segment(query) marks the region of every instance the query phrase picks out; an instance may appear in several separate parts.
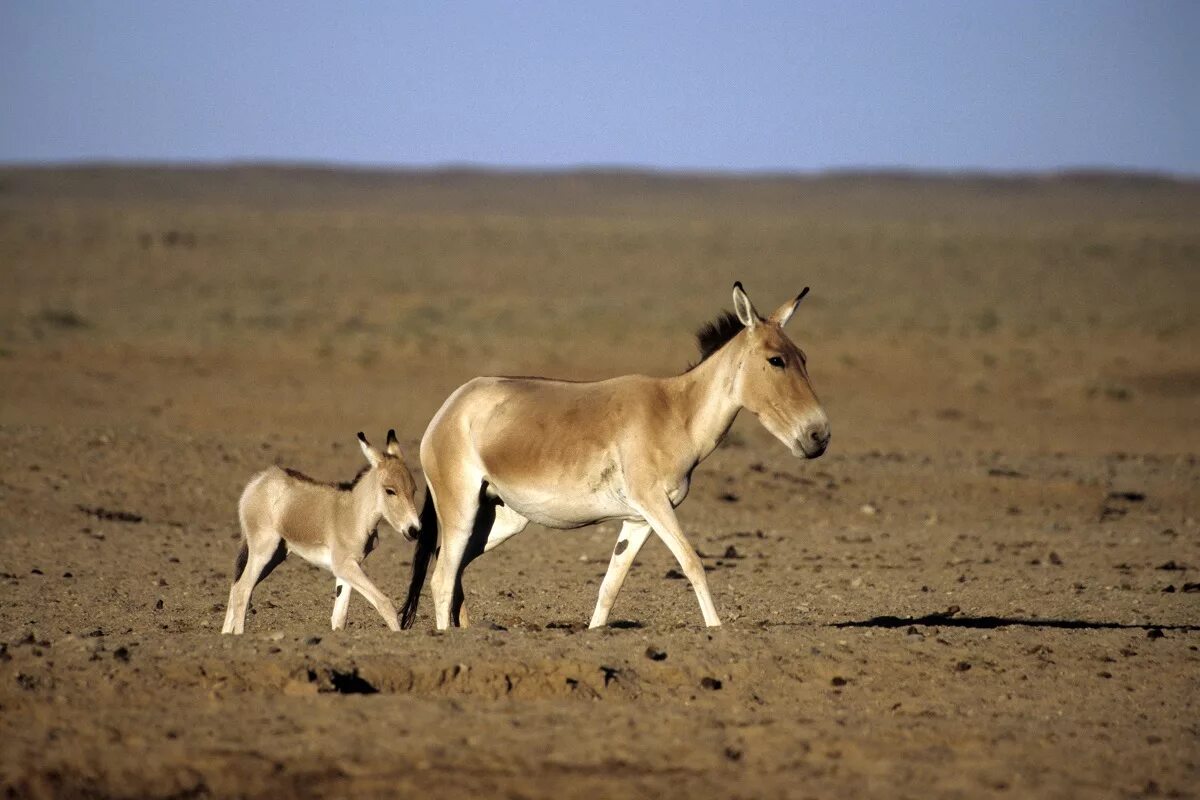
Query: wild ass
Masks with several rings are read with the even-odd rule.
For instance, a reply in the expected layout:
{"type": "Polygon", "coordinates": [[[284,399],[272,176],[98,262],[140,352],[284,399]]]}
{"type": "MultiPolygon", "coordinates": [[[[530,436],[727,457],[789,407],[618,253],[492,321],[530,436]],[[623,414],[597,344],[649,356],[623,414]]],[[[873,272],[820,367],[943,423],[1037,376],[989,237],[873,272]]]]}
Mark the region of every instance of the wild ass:
{"type": "Polygon", "coordinates": [[[306,560],[330,570],[336,578],[334,607],[331,620],[333,630],[344,629],[351,588],[363,595],[382,616],[390,629],[399,630],[395,607],[385,594],[379,591],[362,570],[361,563],[376,545],[378,524],[382,520],[411,540],[419,523],[415,503],[415,483],[403,459],[394,430],[389,430],[384,453],[370,446],[363,433],[356,434],[367,464],[350,483],[322,484],[297,471],[273,466],[254,476],[241,495],[238,512],[244,539],[238,558],[222,633],[241,634],[252,590],[292,551],[306,560]]]}
{"type": "Polygon", "coordinates": [[[663,379],[636,375],[584,383],[532,378],[483,377],[474,379],[453,392],[434,417],[421,440],[420,455],[428,487],[419,540],[402,625],[412,626],[429,560],[437,552],[431,584],[437,629],[466,624],[461,578],[471,560],[523,530],[530,520],[551,528],[571,529],[612,519],[623,522],[589,627],[604,626],[631,564],[653,530],[670,549],[696,593],[706,626],[720,625],[700,559],[684,535],[673,509],[687,496],[692,470],[719,445],[740,410],[745,407],[796,456],[819,457],[830,442],[830,424],[810,385],[804,354],[783,331],[808,288],[763,320],[738,282],[733,289],[734,315],[727,312],[698,332],[702,361],[680,375],[663,379]]]}

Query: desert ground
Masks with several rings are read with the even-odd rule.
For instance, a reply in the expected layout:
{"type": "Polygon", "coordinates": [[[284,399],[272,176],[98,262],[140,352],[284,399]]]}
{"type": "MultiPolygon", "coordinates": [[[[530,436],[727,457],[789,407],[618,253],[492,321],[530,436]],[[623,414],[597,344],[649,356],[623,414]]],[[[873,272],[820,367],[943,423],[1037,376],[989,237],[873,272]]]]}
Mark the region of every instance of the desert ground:
{"type": "MultiPolygon", "coordinates": [[[[1020,798],[1200,797],[1200,182],[1092,173],[1012,177],[875,174],[729,177],[616,173],[365,172],[247,166],[222,169],[90,168],[0,169],[0,788],[8,797],[411,796],[431,797],[1020,798]],[[276,462],[327,480],[349,479],[363,462],[353,435],[397,429],[412,464],[423,428],[451,390],[474,375],[540,375],[585,380],[625,373],[677,374],[696,359],[693,331],[728,306],[734,279],[766,313],[808,284],[813,290],[790,325],[833,426],[832,446],[820,460],[797,461],[747,413],[697,473],[679,519],[704,561],[723,627],[706,630],[693,594],[662,543],[651,540],[632,571],[606,630],[585,630],[617,532],[613,524],[562,532],[534,527],[477,561],[465,575],[472,627],[435,634],[427,592],[414,629],[393,634],[360,596],[352,598],[348,630],[329,631],[333,577],[292,556],[257,588],[244,637],[219,635],[239,538],[235,502],[251,474],[276,462]]],[[[404,597],[413,546],[385,527],[364,569],[392,599],[404,597]]]]}

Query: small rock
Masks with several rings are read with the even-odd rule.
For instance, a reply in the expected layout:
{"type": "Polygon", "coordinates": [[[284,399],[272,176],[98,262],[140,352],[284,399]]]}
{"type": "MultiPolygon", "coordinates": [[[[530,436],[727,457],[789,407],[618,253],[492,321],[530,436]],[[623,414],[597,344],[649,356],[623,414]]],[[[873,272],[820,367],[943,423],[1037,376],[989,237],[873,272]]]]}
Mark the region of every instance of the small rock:
{"type": "Polygon", "coordinates": [[[859,509],[862,514],[869,516],[874,516],[879,514],[880,509],[874,503],[865,503],[859,509]]]}
{"type": "Polygon", "coordinates": [[[1147,633],[1147,638],[1152,639],[1158,639],[1165,638],[1165,635],[1161,628],[1151,628],[1147,633]]]}
{"type": "Polygon", "coordinates": [[[700,684],[702,688],[712,691],[721,690],[723,685],[721,680],[711,677],[706,676],[701,680],[700,684]]]}
{"type": "Polygon", "coordinates": [[[124,662],[128,662],[130,659],[130,655],[129,651],[126,647],[122,646],[113,651],[113,655],[115,659],[124,662]]]}
{"type": "Polygon", "coordinates": [[[846,678],[839,676],[834,676],[831,680],[831,685],[835,687],[843,687],[847,685],[848,681],[846,678]]]}
{"type": "Polygon", "coordinates": [[[665,579],[678,580],[684,579],[685,575],[679,571],[675,569],[669,569],[663,576],[665,579]]]}
{"type": "Polygon", "coordinates": [[[668,655],[665,651],[656,648],[652,646],[646,648],[645,653],[646,657],[653,661],[662,661],[667,659],[668,655]]]}
{"type": "Polygon", "coordinates": [[[1063,562],[1061,558],[1057,552],[1051,551],[1048,557],[1049,563],[1055,566],[1062,566],[1063,562]]]}
{"type": "Polygon", "coordinates": [[[955,666],[955,670],[959,672],[964,672],[970,670],[972,667],[971,663],[966,661],[959,661],[955,666]]]}

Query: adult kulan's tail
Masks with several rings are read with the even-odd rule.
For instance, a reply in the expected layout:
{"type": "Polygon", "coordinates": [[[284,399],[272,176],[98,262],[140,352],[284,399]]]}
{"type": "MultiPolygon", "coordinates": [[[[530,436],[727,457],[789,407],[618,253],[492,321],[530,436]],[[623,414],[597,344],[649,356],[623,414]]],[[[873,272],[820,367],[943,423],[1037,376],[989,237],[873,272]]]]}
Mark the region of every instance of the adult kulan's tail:
{"type": "Polygon", "coordinates": [[[418,606],[430,562],[436,551],[438,538],[438,521],[432,493],[427,483],[424,503],[420,515],[420,529],[412,561],[412,569],[408,593],[403,607],[401,625],[402,629],[410,629],[415,620],[418,606]]]}

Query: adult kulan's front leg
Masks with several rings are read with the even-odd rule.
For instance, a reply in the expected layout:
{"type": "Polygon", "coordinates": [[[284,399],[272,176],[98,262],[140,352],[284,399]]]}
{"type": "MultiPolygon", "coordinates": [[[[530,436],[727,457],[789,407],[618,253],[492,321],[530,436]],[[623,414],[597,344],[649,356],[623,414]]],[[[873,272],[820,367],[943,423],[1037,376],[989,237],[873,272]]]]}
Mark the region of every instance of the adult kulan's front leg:
{"type": "Polygon", "coordinates": [[[638,499],[635,506],[671,551],[691,584],[698,600],[706,626],[713,627],[721,625],[708,585],[704,568],[695,550],[687,540],[675,515],[674,510],[666,495],[655,495],[638,499]]]}
{"type": "Polygon", "coordinates": [[[640,521],[625,521],[620,532],[606,573],[599,591],[597,602],[588,628],[597,628],[606,625],[612,607],[622,587],[624,581],[638,553],[651,533],[651,525],[640,521]]]}

